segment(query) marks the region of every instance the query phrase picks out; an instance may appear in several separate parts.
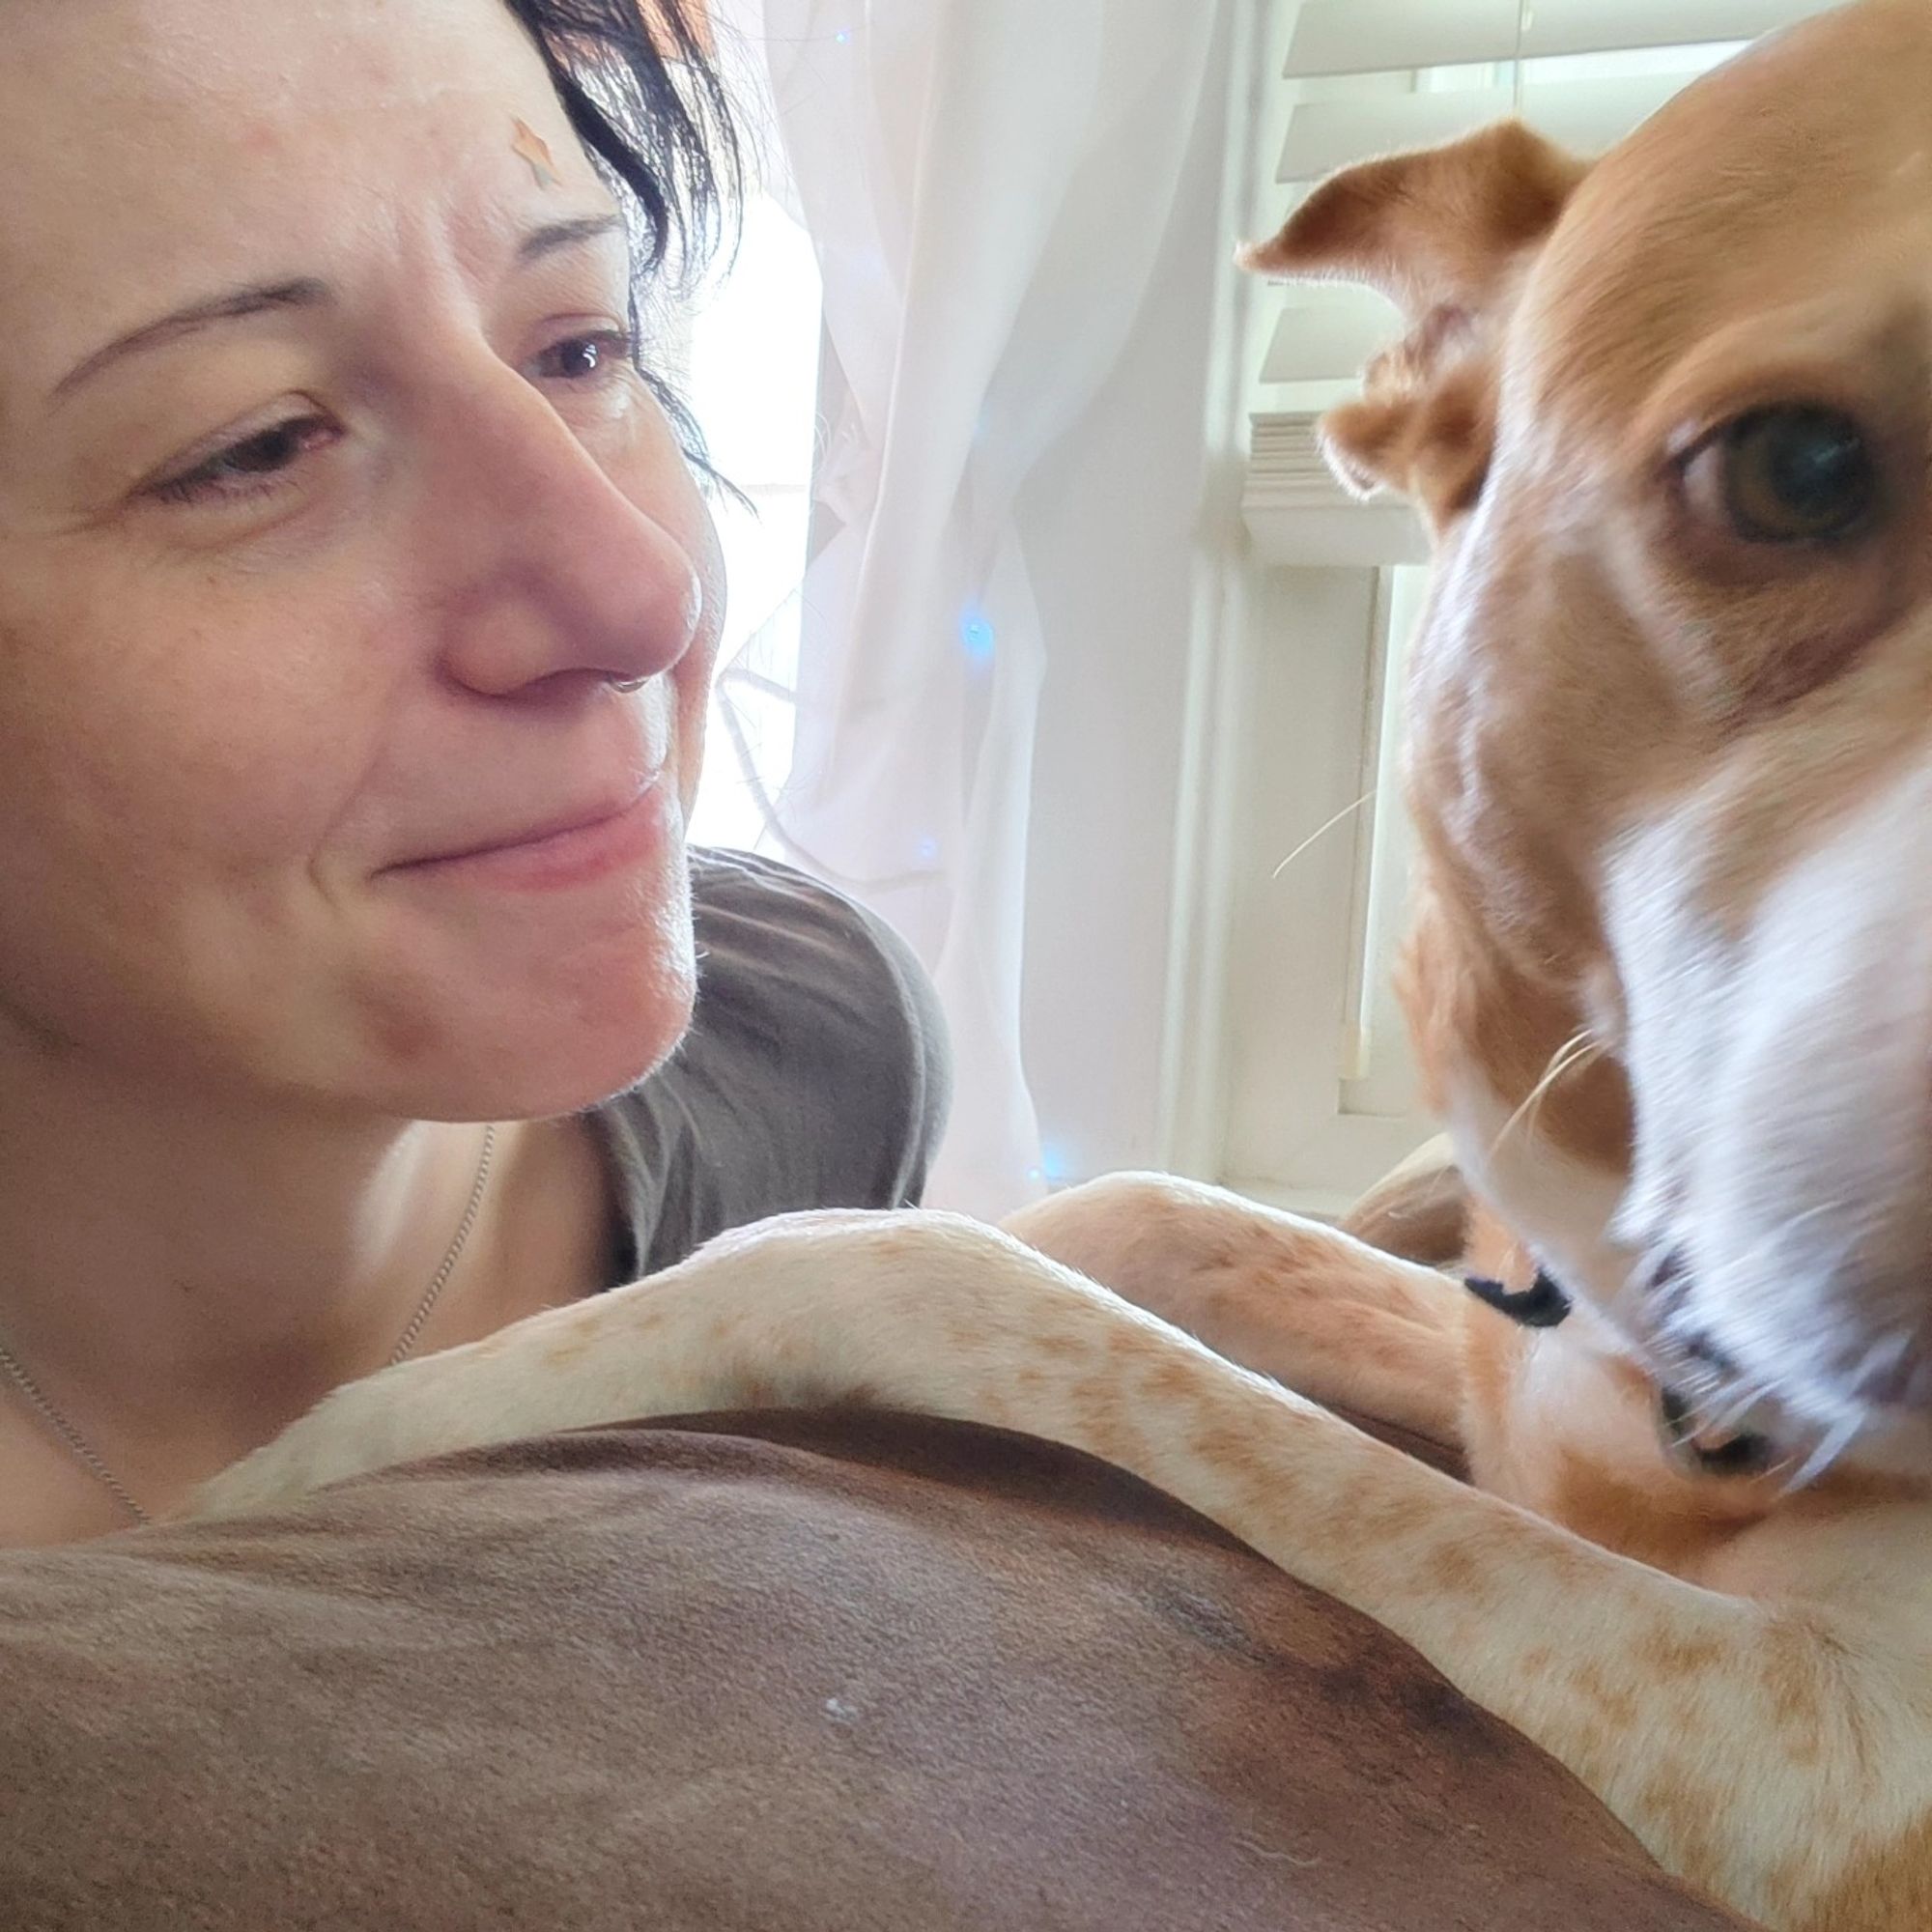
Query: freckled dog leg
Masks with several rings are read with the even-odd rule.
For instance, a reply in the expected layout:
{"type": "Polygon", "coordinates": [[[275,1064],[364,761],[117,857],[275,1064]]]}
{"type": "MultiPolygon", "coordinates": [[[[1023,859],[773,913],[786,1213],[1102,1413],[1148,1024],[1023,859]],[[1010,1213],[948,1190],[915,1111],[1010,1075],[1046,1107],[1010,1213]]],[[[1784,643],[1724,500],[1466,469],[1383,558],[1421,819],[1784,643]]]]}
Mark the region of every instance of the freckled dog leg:
{"type": "MultiPolygon", "coordinates": [[[[1555,1756],[1605,1799],[1663,1863],[1782,1927],[1828,1923],[1808,1916],[1829,1874],[1815,1867],[1922,1791],[1903,1791],[1902,1773],[1919,1761],[1874,1735],[1890,1706],[1801,1617],[1704,1591],[1605,1551],[1401,1455],[998,1232],[951,1215],[797,1215],[725,1237],[666,1274],[350,1386],[204,1492],[198,1514],[226,1515],[283,1501],[317,1484],[424,1455],[599,1422],[717,1408],[862,1402],[1016,1428],[1091,1452],[1131,1470],[1214,1520],[1284,1569],[1363,1611],[1412,1644],[1460,1689],[1555,1756]]],[[[1876,1932],[1890,1922],[1839,1916],[1833,1932],[1876,1932]]]]}
{"type": "Polygon", "coordinates": [[[1326,1226],[1261,1206],[1228,1190],[1166,1176],[1121,1173],[1054,1195],[1008,1218],[1006,1231],[1201,1340],[1218,1352],[1325,1406],[1342,1406],[1452,1448],[1462,1447],[1463,1293],[1435,1271],[1394,1259],[1326,1226]]]}

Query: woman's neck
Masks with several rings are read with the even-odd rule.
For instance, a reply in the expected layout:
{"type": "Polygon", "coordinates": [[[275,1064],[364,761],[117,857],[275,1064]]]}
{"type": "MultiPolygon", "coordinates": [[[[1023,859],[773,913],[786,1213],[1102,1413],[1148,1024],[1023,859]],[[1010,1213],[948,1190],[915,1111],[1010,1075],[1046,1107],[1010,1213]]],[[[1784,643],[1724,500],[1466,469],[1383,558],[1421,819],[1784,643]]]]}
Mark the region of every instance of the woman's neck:
{"type": "MultiPolygon", "coordinates": [[[[386,1122],[259,1113],[174,1098],[162,1107],[69,1081],[59,1095],[11,1080],[0,1082],[0,1331],[51,1399],[151,1511],[161,1514],[197,1482],[278,1432],[333,1388],[386,1364],[451,1246],[474,1188],[485,1130],[479,1123],[386,1122]]],[[[497,1130],[491,1174],[461,1253],[412,1352],[430,1353],[599,1287],[610,1219],[602,1170],[585,1122],[512,1122],[497,1130]]],[[[0,1409],[21,1409],[16,1391],[0,1381],[0,1409]]]]}

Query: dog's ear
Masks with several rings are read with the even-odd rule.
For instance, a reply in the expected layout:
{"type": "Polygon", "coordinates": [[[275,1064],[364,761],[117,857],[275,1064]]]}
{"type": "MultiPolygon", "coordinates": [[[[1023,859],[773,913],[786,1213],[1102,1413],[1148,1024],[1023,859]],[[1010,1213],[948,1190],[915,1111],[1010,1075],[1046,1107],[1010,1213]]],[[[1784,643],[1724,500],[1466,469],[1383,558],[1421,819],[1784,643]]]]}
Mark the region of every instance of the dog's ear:
{"type": "Polygon", "coordinates": [[[1344,484],[1362,494],[1386,485],[1413,496],[1437,526],[1474,500],[1488,467],[1493,415],[1492,345],[1529,260],[1548,236],[1589,165],[1509,120],[1446,146],[1386,157],[1349,168],[1318,186],[1272,240],[1240,250],[1238,265],[1256,272],[1294,278],[1353,281],[1374,288],[1398,303],[1409,327],[1406,337],[1369,365],[1363,398],[1331,412],[1321,424],[1325,452],[1344,484]]]}

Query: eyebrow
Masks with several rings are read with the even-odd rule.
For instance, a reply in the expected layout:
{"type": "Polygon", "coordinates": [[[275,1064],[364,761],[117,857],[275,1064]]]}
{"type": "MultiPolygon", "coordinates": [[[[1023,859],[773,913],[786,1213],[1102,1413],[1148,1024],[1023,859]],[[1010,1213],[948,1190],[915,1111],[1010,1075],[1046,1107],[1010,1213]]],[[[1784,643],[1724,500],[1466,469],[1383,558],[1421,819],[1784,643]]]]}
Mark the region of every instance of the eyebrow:
{"type": "Polygon", "coordinates": [[[52,395],[59,400],[108,366],[134,354],[159,347],[217,324],[277,310],[308,308],[324,305],[333,298],[331,289],[320,280],[307,278],[237,290],[182,308],[129,331],[87,356],[57,383],[52,395]]]}
{"type": "Polygon", "coordinates": [[[613,213],[558,221],[534,230],[520,243],[516,258],[519,266],[526,266],[557,251],[614,235],[627,235],[626,224],[620,214],[613,213]]]}
{"type": "MultiPolygon", "coordinates": [[[[186,305],[126,333],[87,356],[59,381],[52,393],[58,401],[107,367],[130,355],[161,347],[213,326],[273,312],[311,309],[327,305],[336,298],[330,286],[318,278],[299,278],[285,282],[247,287],[186,305]]],[[[534,230],[518,244],[516,264],[523,268],[556,252],[626,231],[620,214],[611,213],[557,221],[534,230]]]]}

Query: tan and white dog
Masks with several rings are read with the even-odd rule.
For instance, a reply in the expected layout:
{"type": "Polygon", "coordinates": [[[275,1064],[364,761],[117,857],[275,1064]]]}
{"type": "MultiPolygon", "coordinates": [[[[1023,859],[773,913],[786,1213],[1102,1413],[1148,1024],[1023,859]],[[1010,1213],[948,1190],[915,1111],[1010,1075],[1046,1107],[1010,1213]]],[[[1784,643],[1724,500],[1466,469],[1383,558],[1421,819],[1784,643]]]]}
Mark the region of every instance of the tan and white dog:
{"type": "Polygon", "coordinates": [[[1515,127],[1350,171],[1316,191],[1252,267],[1368,281],[1400,300],[1411,331],[1328,428],[1344,474],[1412,494],[1437,535],[1437,585],[1413,670],[1411,788],[1428,871],[1406,987],[1418,1041],[1489,1224],[1487,1267],[1520,1288],[1543,1266],[1578,1300],[1560,1328],[1523,1329],[1434,1272],[1208,1187],[1122,1176],[1057,1197],[999,1232],[945,1215],[805,1214],[728,1236],[664,1276],[350,1387],[206,1493],[210,1515],[273,1505],[319,1483],[434,1452],[572,1425],[717,1407],[860,1400],[1004,1424],[1083,1447],[1139,1473],[1411,1642],[1461,1689],[1569,1765],[1672,1868],[1784,1932],[1906,1932],[1932,1925],[1932,4],[1867,0],[1753,50],[1588,167],[1515,127]],[[1463,1455],[1467,1485],[1339,1420],[1332,1403],[1434,1438],[1463,1455]]]}

